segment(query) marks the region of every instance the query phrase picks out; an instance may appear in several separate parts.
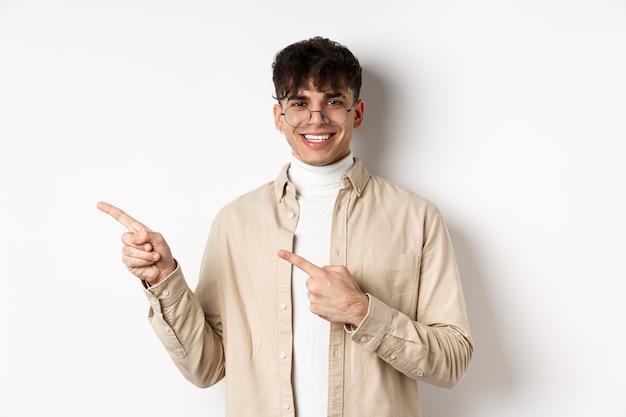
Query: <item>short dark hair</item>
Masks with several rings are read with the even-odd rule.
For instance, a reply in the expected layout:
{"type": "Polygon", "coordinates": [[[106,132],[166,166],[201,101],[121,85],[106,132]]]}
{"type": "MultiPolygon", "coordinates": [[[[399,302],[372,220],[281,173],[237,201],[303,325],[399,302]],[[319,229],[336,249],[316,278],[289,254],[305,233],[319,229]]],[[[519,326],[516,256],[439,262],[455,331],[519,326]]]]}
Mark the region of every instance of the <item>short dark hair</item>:
{"type": "Polygon", "coordinates": [[[281,100],[297,93],[301,89],[306,87],[310,80],[316,88],[330,88],[336,90],[347,88],[351,89],[355,96],[355,101],[359,97],[362,79],[362,69],[357,59],[348,48],[334,41],[317,36],[309,39],[297,42],[286,47],[276,54],[273,65],[273,79],[277,100],[281,100]]]}

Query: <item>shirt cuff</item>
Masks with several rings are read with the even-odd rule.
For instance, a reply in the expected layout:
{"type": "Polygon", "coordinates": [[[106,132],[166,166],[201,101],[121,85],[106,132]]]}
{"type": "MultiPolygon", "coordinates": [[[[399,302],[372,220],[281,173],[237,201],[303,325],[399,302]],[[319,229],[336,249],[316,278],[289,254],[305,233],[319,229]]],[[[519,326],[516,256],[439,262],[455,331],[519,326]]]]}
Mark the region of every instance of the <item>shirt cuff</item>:
{"type": "Polygon", "coordinates": [[[177,263],[174,271],[159,283],[144,290],[145,294],[154,310],[160,311],[160,307],[168,307],[176,302],[184,292],[189,291],[189,289],[183,275],[181,266],[177,263]]]}
{"type": "Polygon", "coordinates": [[[370,300],[367,314],[361,323],[355,330],[351,332],[351,339],[362,346],[366,349],[373,352],[379,347],[385,334],[387,333],[392,321],[393,309],[372,295],[368,294],[370,300]]]}

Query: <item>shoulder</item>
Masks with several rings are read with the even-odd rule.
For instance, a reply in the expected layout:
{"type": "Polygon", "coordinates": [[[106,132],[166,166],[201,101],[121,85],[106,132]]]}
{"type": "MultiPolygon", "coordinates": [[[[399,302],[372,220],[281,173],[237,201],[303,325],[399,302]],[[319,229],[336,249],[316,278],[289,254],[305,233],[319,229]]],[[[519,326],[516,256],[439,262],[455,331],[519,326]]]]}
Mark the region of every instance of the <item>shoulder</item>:
{"type": "Polygon", "coordinates": [[[276,201],[274,190],[274,180],[263,184],[260,186],[239,196],[233,200],[224,205],[218,213],[218,217],[249,215],[255,213],[261,208],[265,208],[273,206],[276,201]]]}
{"type": "Polygon", "coordinates": [[[385,178],[372,175],[364,191],[364,196],[368,195],[382,204],[388,203],[397,207],[409,205],[415,207],[422,207],[429,210],[437,210],[435,203],[421,195],[405,188],[385,178]]]}

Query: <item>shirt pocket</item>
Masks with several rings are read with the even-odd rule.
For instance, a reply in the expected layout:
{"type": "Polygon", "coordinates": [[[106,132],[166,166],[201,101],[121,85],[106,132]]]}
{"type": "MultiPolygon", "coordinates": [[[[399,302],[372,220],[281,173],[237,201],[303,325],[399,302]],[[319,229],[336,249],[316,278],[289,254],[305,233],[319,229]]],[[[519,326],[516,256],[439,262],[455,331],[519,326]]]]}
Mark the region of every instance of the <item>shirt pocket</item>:
{"type": "Polygon", "coordinates": [[[371,294],[388,305],[407,315],[411,315],[416,309],[418,273],[420,261],[420,256],[415,254],[398,253],[383,251],[362,251],[362,271],[359,283],[363,291],[371,294]]]}

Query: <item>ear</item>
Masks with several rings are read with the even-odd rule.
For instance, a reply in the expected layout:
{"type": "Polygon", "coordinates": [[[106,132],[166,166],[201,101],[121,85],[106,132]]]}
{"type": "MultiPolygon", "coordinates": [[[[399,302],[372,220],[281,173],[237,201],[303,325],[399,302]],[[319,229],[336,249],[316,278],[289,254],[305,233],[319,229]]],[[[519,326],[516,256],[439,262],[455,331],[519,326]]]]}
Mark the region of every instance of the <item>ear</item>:
{"type": "Polygon", "coordinates": [[[283,124],[282,109],[277,103],[273,107],[274,120],[276,129],[280,131],[284,130],[282,129],[283,124]]]}
{"type": "Polygon", "coordinates": [[[364,118],[364,107],[365,109],[364,100],[359,98],[353,107],[353,111],[355,115],[353,123],[353,128],[358,128],[363,124],[364,118]]]}

